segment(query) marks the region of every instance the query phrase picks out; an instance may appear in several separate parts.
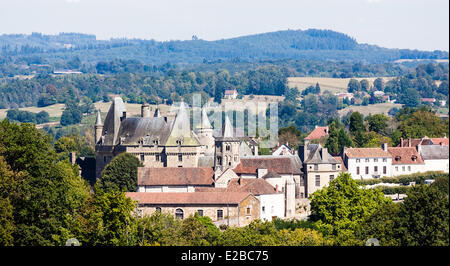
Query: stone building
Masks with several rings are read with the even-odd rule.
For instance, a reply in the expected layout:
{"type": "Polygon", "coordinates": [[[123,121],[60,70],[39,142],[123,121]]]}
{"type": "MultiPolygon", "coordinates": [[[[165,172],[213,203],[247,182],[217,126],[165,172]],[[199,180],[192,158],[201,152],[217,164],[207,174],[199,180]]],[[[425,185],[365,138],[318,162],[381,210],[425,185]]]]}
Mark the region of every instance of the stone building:
{"type": "Polygon", "coordinates": [[[197,213],[201,216],[209,216],[216,225],[225,224],[231,226],[243,226],[247,225],[252,221],[260,217],[260,204],[258,199],[250,193],[246,192],[215,192],[174,192],[162,193],[140,192],[127,192],[126,196],[137,202],[137,210],[140,215],[151,215],[156,212],[163,212],[171,214],[180,219],[184,219],[197,213]]]}
{"type": "Polygon", "coordinates": [[[344,148],[343,155],[343,160],[349,172],[354,179],[366,179],[377,178],[385,176],[390,177],[392,176],[392,155],[388,151],[387,144],[383,144],[381,148],[344,148]]]}
{"type": "MultiPolygon", "coordinates": [[[[103,124],[99,112],[95,126],[95,135],[96,143],[95,147],[96,157],[96,177],[99,178],[103,169],[111,160],[115,156],[123,152],[125,152],[135,155],[147,167],[197,167],[199,164],[199,158],[212,151],[211,129],[203,127],[197,131],[201,137],[197,136],[190,126],[189,112],[185,103],[181,103],[177,114],[172,124],[168,122],[166,117],[161,117],[159,110],[157,108],[151,117],[149,105],[143,104],[141,108],[141,117],[127,117],[125,105],[120,97],[115,97],[108,112],[103,124]]],[[[210,121],[202,121],[202,125],[208,125],[210,121]]],[[[207,119],[207,116],[202,118],[207,119]]]]}
{"type": "Polygon", "coordinates": [[[342,170],[342,163],[329,154],[326,148],[323,147],[319,144],[311,144],[305,139],[305,145],[299,146],[299,156],[303,163],[304,178],[302,180],[300,194],[300,198],[305,198],[310,196],[311,194],[327,185],[332,180],[337,177],[342,170]]]}

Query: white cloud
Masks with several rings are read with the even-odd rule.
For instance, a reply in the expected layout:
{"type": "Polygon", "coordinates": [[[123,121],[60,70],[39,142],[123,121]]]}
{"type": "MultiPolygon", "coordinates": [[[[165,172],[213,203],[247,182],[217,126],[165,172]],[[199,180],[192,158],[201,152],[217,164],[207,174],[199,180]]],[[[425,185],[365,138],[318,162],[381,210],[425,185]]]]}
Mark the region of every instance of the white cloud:
{"type": "Polygon", "coordinates": [[[366,2],[371,3],[379,3],[382,1],[380,0],[366,0],[366,2]]]}
{"type": "Polygon", "coordinates": [[[81,1],[79,0],[64,0],[68,3],[78,3],[81,1]]]}

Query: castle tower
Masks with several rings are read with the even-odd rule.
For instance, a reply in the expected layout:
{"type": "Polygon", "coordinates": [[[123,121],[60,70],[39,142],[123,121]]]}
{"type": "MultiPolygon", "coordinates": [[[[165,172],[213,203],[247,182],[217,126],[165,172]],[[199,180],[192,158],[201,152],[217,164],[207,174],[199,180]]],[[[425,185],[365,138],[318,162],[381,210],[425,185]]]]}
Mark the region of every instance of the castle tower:
{"type": "Polygon", "coordinates": [[[155,111],[153,117],[161,117],[160,111],[158,107],[155,109],[155,111]]]}
{"type": "Polygon", "coordinates": [[[235,136],[233,127],[227,115],[225,117],[225,123],[222,129],[222,136],[215,139],[215,157],[214,166],[215,170],[219,170],[222,172],[229,168],[233,169],[240,161],[240,139],[235,136]]]}
{"type": "Polygon", "coordinates": [[[210,123],[206,112],[206,108],[202,108],[201,118],[201,122],[196,126],[194,130],[198,137],[201,145],[204,146],[205,150],[205,154],[214,154],[214,147],[215,141],[213,135],[213,129],[210,123]]]}
{"type": "Polygon", "coordinates": [[[103,123],[102,123],[100,110],[98,110],[97,115],[95,126],[95,143],[98,143],[102,135],[103,127],[103,123]]]}

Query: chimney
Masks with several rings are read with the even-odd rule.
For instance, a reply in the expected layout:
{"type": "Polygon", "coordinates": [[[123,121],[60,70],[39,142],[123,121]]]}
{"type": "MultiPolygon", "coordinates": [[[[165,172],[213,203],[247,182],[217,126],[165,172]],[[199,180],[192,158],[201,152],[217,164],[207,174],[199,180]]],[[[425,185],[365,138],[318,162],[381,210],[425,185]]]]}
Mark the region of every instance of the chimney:
{"type": "Polygon", "coordinates": [[[411,138],[409,138],[408,141],[408,147],[411,147],[411,138]]]}
{"type": "Polygon", "coordinates": [[[385,151],[389,150],[387,149],[388,145],[387,143],[383,143],[382,145],[382,149],[385,151]]]}
{"type": "Polygon", "coordinates": [[[323,161],[327,161],[328,159],[328,153],[327,148],[322,148],[322,159],[323,161]]]}
{"type": "Polygon", "coordinates": [[[400,138],[401,144],[400,142],[400,147],[403,147],[403,137],[400,138]]]}
{"type": "Polygon", "coordinates": [[[141,117],[146,118],[144,117],[149,117],[151,116],[150,111],[150,105],[146,103],[144,103],[143,105],[142,103],[141,110],[141,117]]]}

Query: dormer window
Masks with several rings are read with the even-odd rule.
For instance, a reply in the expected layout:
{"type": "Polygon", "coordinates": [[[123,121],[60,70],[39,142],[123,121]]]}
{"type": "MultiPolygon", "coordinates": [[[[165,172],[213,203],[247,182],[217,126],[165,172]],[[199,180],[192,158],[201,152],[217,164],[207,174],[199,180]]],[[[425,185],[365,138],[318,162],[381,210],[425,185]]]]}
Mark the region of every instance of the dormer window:
{"type": "MultiPolygon", "coordinates": [[[[155,139],[154,141],[153,139],[153,144],[155,145],[159,145],[159,140],[155,139]]],[[[178,143],[177,142],[177,144],[178,144],[178,143]]]]}
{"type": "Polygon", "coordinates": [[[411,158],[413,162],[414,160],[414,163],[417,159],[417,156],[413,155],[411,158]]]}
{"type": "Polygon", "coordinates": [[[182,145],[182,140],[176,140],[176,144],[179,146],[182,145]]]}
{"type": "Polygon", "coordinates": [[[401,157],[400,156],[396,156],[395,159],[395,161],[400,161],[401,159],[401,157]]]}

